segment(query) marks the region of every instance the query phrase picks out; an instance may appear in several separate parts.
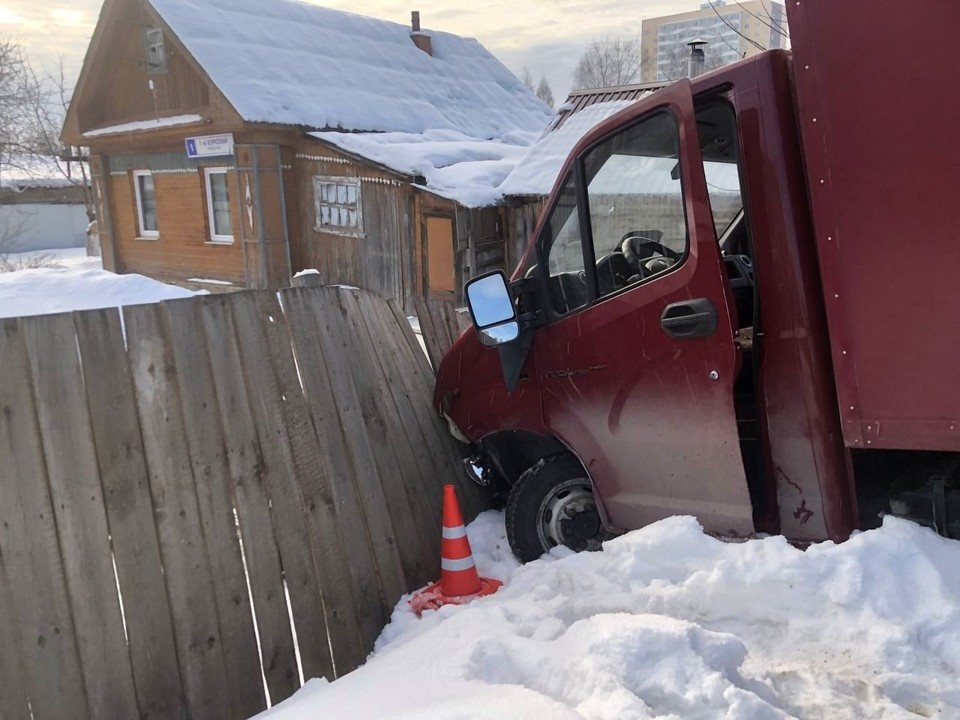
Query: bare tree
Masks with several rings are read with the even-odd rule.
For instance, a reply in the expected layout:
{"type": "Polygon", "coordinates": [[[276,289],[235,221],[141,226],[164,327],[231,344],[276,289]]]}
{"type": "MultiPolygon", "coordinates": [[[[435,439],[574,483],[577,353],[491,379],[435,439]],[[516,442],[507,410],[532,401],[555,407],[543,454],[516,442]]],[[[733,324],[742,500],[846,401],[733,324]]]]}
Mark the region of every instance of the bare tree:
{"type": "Polygon", "coordinates": [[[553,92],[545,76],[542,76],[536,90],[536,94],[538,98],[551,108],[554,108],[555,104],[555,100],[553,92]]]}
{"type": "Polygon", "coordinates": [[[532,74],[528,67],[524,67],[520,78],[522,83],[532,92],[535,92],[535,82],[532,74]]]}
{"type": "Polygon", "coordinates": [[[637,38],[610,38],[602,40],[595,41],[587,48],[581,57],[573,73],[574,89],[608,87],[629,84],[636,80],[640,71],[640,44],[637,38]]]}
{"type": "Polygon", "coordinates": [[[95,220],[95,203],[86,161],[71,149],[63,146],[59,136],[71,92],[66,84],[62,60],[55,75],[39,76],[20,46],[8,40],[0,40],[0,176],[6,167],[29,171],[40,161],[55,168],[55,172],[76,187],[82,188],[88,221],[95,220]]]}

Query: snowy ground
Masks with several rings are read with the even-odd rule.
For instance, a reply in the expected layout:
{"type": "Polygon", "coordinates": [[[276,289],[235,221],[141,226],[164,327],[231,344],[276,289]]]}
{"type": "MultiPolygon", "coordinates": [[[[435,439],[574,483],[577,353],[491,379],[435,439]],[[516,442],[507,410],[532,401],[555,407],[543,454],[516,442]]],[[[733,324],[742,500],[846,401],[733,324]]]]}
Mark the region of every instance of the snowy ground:
{"type": "Polygon", "coordinates": [[[83,249],[69,249],[7,256],[11,264],[37,256],[47,256],[49,265],[41,268],[17,270],[13,272],[0,272],[0,317],[11,317],[36,315],[96,308],[140,304],[185,297],[198,294],[179,287],[169,285],[138,275],[118,275],[103,270],[100,258],[87,258],[83,249]]]}
{"type": "Polygon", "coordinates": [[[501,514],[489,512],[472,524],[468,531],[481,574],[505,580],[505,587],[496,595],[462,608],[449,607],[417,619],[401,601],[367,665],[332,684],[316,679],[288,701],[257,717],[261,720],[312,720],[316,718],[468,720],[505,718],[627,720],[651,718],[757,720],[780,718],[960,718],[960,545],[906,521],[889,518],[881,529],[859,534],[843,545],[823,544],[802,552],[776,537],[730,545],[705,536],[693,518],[672,518],[608,543],[602,553],[575,555],[564,552],[518,568],[507,547],[501,514]]]}

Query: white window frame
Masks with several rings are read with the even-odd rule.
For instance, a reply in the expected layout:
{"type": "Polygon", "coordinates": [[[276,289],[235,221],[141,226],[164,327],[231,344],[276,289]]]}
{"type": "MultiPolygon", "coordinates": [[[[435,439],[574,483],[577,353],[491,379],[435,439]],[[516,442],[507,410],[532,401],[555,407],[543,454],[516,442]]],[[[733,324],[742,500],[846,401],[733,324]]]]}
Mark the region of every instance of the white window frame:
{"type": "MultiPolygon", "coordinates": [[[[140,186],[139,177],[146,176],[154,177],[152,171],[148,170],[133,170],[133,179],[137,214],[138,230],[138,237],[145,239],[159,239],[159,218],[157,218],[157,230],[149,230],[145,229],[143,209],[143,201],[140,186]]],[[[156,208],[156,187],[154,183],[154,202],[156,208]]]]}
{"type": "MultiPolygon", "coordinates": [[[[216,227],[213,203],[212,188],[210,180],[211,175],[221,174],[229,178],[229,168],[225,166],[218,166],[216,167],[207,167],[203,169],[209,232],[208,231],[209,238],[208,242],[212,244],[233,244],[235,239],[233,234],[227,235],[221,235],[216,233],[216,227]]],[[[232,229],[232,208],[231,210],[231,231],[232,229]]]]}
{"type": "MultiPolygon", "coordinates": [[[[314,229],[318,232],[353,237],[365,237],[363,218],[361,179],[357,177],[341,176],[313,176],[315,219],[314,229]],[[321,224],[321,206],[331,204],[321,201],[320,187],[324,184],[331,184],[356,188],[356,204],[357,221],[355,227],[321,224]]],[[[334,205],[341,205],[339,202],[334,205]]]]}

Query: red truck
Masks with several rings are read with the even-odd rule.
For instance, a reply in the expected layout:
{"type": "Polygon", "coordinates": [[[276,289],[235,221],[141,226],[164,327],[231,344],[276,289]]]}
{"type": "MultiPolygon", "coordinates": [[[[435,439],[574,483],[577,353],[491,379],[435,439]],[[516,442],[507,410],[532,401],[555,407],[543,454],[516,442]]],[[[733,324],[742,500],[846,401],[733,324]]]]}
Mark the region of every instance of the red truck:
{"type": "Polygon", "coordinates": [[[960,3],[940,1],[915,5],[896,0],[787,0],[793,51],[772,51],[664,88],[591,130],[568,157],[525,254],[509,283],[501,273],[477,278],[466,287],[475,330],[461,336],[438,367],[435,402],[456,437],[472,447],[467,473],[506,503],[507,532],[515,554],[525,562],[556,545],[592,550],[610,536],[676,514],[695,514],[707,532],[728,538],[779,532],[794,542],[841,541],[856,529],[875,527],[886,513],[912,518],[954,538],[960,537],[960,302],[960,93],[954,83],[955,29],[960,27],[960,3]]]}

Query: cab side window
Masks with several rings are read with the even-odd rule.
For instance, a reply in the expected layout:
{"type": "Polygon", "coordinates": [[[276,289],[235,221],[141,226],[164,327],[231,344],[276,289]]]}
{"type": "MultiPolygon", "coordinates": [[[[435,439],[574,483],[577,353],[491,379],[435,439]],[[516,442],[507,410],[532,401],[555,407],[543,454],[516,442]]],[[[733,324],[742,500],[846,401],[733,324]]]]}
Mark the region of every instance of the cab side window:
{"type": "Polygon", "coordinates": [[[542,246],[547,270],[548,293],[553,310],[557,315],[564,315],[587,304],[588,298],[583,249],[581,236],[575,183],[572,176],[568,176],[547,224],[542,246]]]}
{"type": "Polygon", "coordinates": [[[597,146],[584,159],[591,232],[597,276],[597,293],[600,298],[669,271],[682,262],[687,253],[689,240],[680,178],[678,125],[672,113],[664,111],[647,117],[597,146]]]}

